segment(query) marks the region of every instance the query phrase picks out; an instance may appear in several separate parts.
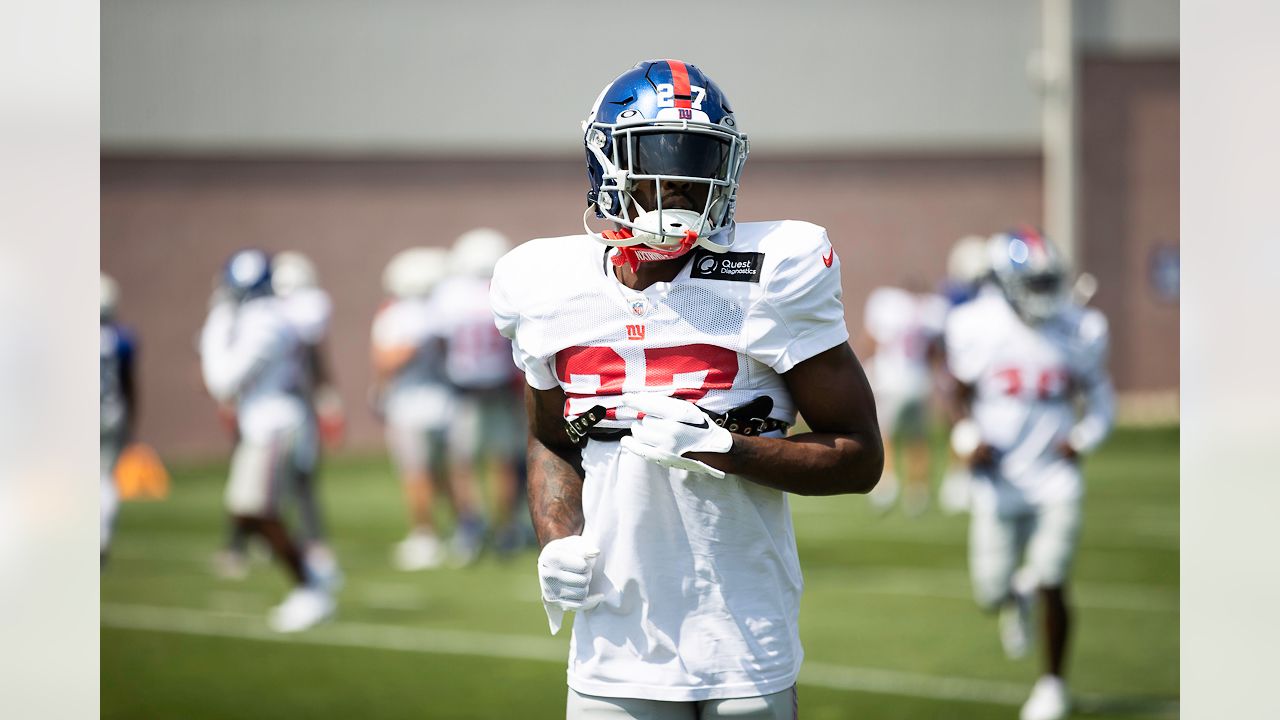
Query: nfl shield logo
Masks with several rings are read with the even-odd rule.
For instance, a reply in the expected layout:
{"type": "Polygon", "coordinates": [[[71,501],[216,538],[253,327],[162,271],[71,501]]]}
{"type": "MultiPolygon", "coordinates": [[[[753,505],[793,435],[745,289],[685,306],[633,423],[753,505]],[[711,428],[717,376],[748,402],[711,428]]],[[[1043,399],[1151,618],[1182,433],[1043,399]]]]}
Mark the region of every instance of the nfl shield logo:
{"type": "Polygon", "coordinates": [[[643,300],[636,300],[631,303],[631,311],[637,316],[642,316],[646,310],[646,302],[643,300]]]}

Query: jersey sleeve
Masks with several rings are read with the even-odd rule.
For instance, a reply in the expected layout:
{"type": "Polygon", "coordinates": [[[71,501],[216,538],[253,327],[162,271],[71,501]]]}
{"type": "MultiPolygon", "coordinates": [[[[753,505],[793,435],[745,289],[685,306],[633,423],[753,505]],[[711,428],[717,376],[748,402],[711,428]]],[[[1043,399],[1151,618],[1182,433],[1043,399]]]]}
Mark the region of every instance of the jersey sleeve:
{"type": "Polygon", "coordinates": [[[513,362],[524,373],[527,384],[538,390],[548,390],[560,386],[549,359],[536,357],[527,352],[521,343],[520,326],[521,315],[518,304],[513,298],[519,294],[515,281],[516,270],[510,254],[501,260],[495,268],[489,292],[490,304],[494,322],[499,332],[511,342],[513,362]]]}
{"type": "Polygon", "coordinates": [[[321,289],[309,289],[297,293],[287,299],[286,307],[289,319],[299,337],[305,344],[316,345],[322,341],[327,332],[332,312],[332,303],[328,294],[321,289]]]}
{"type": "Polygon", "coordinates": [[[1093,451],[1107,438],[1114,423],[1115,403],[1114,390],[1106,367],[1109,341],[1109,330],[1105,315],[1094,309],[1085,309],[1077,329],[1077,340],[1080,346],[1079,366],[1076,370],[1077,380],[1084,398],[1084,412],[1070,432],[1069,442],[1077,452],[1086,453],[1093,451]]]}
{"type": "Polygon", "coordinates": [[[806,224],[802,227],[814,229],[789,247],[787,255],[767,278],[761,295],[747,313],[747,354],[780,373],[788,372],[797,364],[848,340],[840,279],[840,263],[823,229],[806,224]]]}
{"type": "Polygon", "coordinates": [[[953,310],[948,316],[945,323],[944,339],[948,370],[960,382],[966,384],[975,384],[982,373],[986,359],[979,324],[974,305],[968,305],[953,310]]]}
{"type": "Polygon", "coordinates": [[[236,308],[224,304],[213,309],[202,331],[201,342],[201,357],[202,373],[209,392],[216,399],[224,402],[232,400],[248,380],[253,378],[270,356],[277,352],[277,346],[285,341],[286,326],[263,313],[249,311],[237,313],[236,308]]]}

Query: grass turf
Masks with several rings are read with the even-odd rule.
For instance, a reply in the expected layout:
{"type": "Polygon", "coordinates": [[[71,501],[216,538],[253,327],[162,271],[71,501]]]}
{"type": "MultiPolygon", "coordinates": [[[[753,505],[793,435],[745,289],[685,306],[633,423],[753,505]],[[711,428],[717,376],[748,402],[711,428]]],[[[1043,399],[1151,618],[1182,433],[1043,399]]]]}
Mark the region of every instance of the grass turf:
{"type": "MultiPolygon", "coordinates": [[[[565,633],[550,639],[538,601],[531,549],[504,562],[487,555],[474,567],[405,575],[390,567],[390,548],[405,532],[398,485],[381,458],[341,457],[326,464],[322,485],[332,533],[346,576],[337,623],[296,638],[277,639],[265,631],[265,613],[287,590],[280,573],[259,563],[245,582],[226,582],[213,577],[208,562],[224,536],[220,502],[225,466],[175,468],[171,497],[163,502],[126,504],[120,516],[110,564],[102,577],[102,716],[108,718],[563,718],[565,633]]],[[[878,517],[862,497],[793,498],[794,519],[807,586],[801,616],[807,663],[799,688],[804,718],[1011,718],[1037,674],[1037,656],[1014,662],[1003,658],[993,618],[979,613],[970,599],[965,563],[966,517],[947,517],[934,510],[910,520],[897,511],[878,517]]],[[[1178,685],[1178,433],[1172,429],[1119,431],[1086,468],[1089,486],[1084,529],[1072,593],[1077,605],[1070,668],[1071,688],[1080,698],[1078,717],[1124,718],[1175,714],[1178,685]]]]}

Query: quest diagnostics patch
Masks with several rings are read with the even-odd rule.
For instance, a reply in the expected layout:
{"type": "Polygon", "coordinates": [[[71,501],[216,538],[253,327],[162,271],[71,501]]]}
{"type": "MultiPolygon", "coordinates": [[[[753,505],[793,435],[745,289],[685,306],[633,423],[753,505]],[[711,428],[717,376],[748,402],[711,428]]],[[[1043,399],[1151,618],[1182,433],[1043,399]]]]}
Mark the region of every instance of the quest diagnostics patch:
{"type": "Polygon", "coordinates": [[[756,252],[737,252],[715,253],[699,248],[692,261],[691,278],[746,282],[758,283],[763,263],[764,253],[756,252]]]}

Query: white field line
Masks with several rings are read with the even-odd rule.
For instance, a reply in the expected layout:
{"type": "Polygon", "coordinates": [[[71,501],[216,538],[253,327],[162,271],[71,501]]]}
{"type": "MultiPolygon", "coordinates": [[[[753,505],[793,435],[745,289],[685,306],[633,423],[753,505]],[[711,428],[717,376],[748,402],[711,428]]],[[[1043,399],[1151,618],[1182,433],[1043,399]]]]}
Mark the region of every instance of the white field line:
{"type": "MultiPolygon", "coordinates": [[[[871,566],[851,572],[849,583],[843,591],[859,594],[919,597],[952,600],[971,600],[968,577],[963,571],[893,566],[871,566]]],[[[1072,584],[1072,604],[1083,609],[1095,609],[1146,612],[1179,612],[1179,590],[1175,587],[1133,583],[1083,582],[1072,584]]],[[[161,562],[192,566],[209,567],[208,560],[190,552],[174,549],[149,552],[137,547],[113,555],[113,560],[129,563],[161,562]]],[[[382,609],[405,610],[420,608],[420,601],[416,599],[419,590],[406,587],[403,594],[397,593],[389,583],[376,589],[370,588],[361,595],[365,605],[382,609]]],[[[527,600],[529,593],[523,590],[515,590],[512,595],[527,600]]],[[[204,578],[206,573],[186,573],[187,577],[204,578]]],[[[178,574],[168,573],[166,577],[175,578],[178,574]]]]}
{"type": "MultiPolygon", "coordinates": [[[[567,657],[566,640],[520,635],[418,628],[364,623],[332,622],[302,634],[283,635],[272,632],[265,626],[265,615],[128,604],[102,604],[101,626],[117,629],[183,634],[279,643],[553,662],[565,662],[567,657]]],[[[909,673],[861,667],[805,662],[798,684],[834,689],[947,701],[973,702],[1017,706],[1024,702],[1030,689],[1022,683],[909,673]]],[[[1154,717],[1177,717],[1177,702],[1160,700],[1144,708],[1154,717]]],[[[1084,707],[1105,707],[1109,702],[1104,696],[1075,694],[1076,701],[1084,707]]]]}

